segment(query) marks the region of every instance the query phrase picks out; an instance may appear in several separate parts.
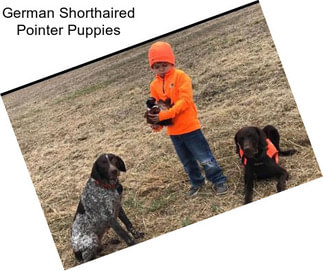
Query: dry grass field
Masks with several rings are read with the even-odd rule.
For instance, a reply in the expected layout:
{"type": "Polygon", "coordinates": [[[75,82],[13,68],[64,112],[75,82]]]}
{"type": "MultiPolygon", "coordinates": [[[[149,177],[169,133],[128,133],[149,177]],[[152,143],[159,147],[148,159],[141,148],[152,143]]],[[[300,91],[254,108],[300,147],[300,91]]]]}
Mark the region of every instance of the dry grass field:
{"type": "MultiPolygon", "coordinates": [[[[269,123],[279,128],[282,138],[282,149],[293,147],[299,152],[291,157],[281,157],[280,162],[290,173],[288,189],[320,177],[320,171],[291,91],[261,10],[258,4],[162,38],[173,46],[176,57],[176,66],[189,74],[193,82],[195,99],[203,131],[219,163],[228,177],[229,193],[223,196],[216,196],[208,183],[195,198],[186,199],[185,195],[189,188],[189,183],[165,130],[154,134],[144,120],[145,101],[149,95],[149,83],[154,77],[148,66],[147,53],[150,43],[91,64],[7,95],[3,99],[18,141],[64,267],[69,268],[76,265],[70,245],[70,229],[80,194],[89,176],[93,162],[101,153],[108,152],[118,154],[125,162],[128,171],[120,176],[124,189],[123,205],[128,216],[136,227],[145,232],[145,240],[149,239],[243,205],[243,169],[235,152],[233,137],[238,128],[247,125],[264,126],[269,123]]],[[[275,181],[260,181],[255,185],[254,201],[275,193],[275,181]]],[[[105,248],[101,254],[105,255],[126,247],[125,242],[115,245],[108,243],[115,235],[111,230],[104,238],[105,248]]]]}

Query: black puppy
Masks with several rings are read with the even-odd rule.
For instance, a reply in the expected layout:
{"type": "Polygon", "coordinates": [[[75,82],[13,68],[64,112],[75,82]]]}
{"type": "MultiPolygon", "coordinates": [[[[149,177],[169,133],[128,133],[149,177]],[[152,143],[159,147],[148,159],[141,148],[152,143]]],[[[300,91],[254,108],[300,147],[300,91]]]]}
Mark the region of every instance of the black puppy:
{"type": "Polygon", "coordinates": [[[82,193],[73,222],[71,234],[71,242],[74,253],[77,260],[84,262],[94,259],[101,248],[101,240],[104,233],[111,227],[128,245],[133,245],[136,241],[122,228],[117,220],[118,217],[125,225],[134,238],[141,238],[144,234],[135,230],[133,226],[127,217],[121,205],[122,187],[118,179],[121,171],[126,172],[125,164],[121,158],[113,154],[101,154],[93,165],[91,175],[82,193]]]}
{"type": "Polygon", "coordinates": [[[254,182],[255,179],[264,179],[273,177],[277,178],[277,191],[279,192],[286,189],[286,181],[288,178],[288,173],[285,169],[278,165],[278,155],[286,156],[294,154],[297,151],[293,149],[284,151],[280,150],[279,144],[280,136],[278,131],[274,126],[268,125],[262,129],[255,127],[243,127],[235,135],[236,152],[240,157],[242,162],[245,166],[244,180],[245,182],[245,204],[252,202],[254,182]]]}
{"type": "MultiPolygon", "coordinates": [[[[147,119],[147,123],[152,124],[154,123],[150,120],[148,113],[151,114],[157,114],[162,110],[167,110],[172,107],[170,98],[165,100],[166,101],[161,100],[157,102],[156,103],[156,99],[152,97],[149,97],[146,102],[147,110],[145,113],[144,117],[147,119]]],[[[172,119],[167,119],[157,123],[157,125],[168,126],[173,124],[172,121],[172,119]]]]}

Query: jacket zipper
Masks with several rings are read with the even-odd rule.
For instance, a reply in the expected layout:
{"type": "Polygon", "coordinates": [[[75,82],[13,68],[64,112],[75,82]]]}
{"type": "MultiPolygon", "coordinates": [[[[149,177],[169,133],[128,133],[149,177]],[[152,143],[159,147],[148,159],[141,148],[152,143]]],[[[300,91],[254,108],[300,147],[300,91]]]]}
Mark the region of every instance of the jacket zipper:
{"type": "Polygon", "coordinates": [[[164,85],[165,81],[165,76],[164,75],[163,80],[162,89],[164,95],[165,93],[164,85]]]}

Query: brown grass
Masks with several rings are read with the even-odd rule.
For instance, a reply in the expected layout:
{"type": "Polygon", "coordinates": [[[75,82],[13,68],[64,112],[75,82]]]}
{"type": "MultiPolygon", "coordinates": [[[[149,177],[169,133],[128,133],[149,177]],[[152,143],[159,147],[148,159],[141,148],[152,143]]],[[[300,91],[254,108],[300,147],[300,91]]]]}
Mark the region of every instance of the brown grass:
{"type": "MultiPolygon", "coordinates": [[[[321,176],[315,157],[259,5],[250,7],[172,35],[163,39],[172,44],[176,55],[177,67],[187,72],[193,80],[195,100],[204,132],[219,163],[228,177],[229,194],[217,198],[208,183],[195,198],[185,199],[185,194],[189,187],[189,183],[166,132],[153,133],[144,121],[145,101],[149,94],[149,84],[153,77],[149,69],[146,57],[150,44],[144,45],[5,96],[3,99],[50,228],[64,267],[69,268],[75,264],[70,244],[70,228],[80,194],[88,178],[93,162],[100,153],[111,152],[120,155],[125,161],[128,171],[120,177],[124,187],[124,208],[136,227],[145,232],[145,239],[149,239],[243,205],[242,169],[234,150],[233,138],[236,130],[245,125],[263,126],[270,123],[279,128],[282,136],[282,148],[295,147],[299,153],[289,158],[281,158],[281,163],[291,174],[288,187],[293,187],[321,176]]],[[[275,193],[275,182],[262,181],[255,185],[255,200],[275,193]]],[[[118,245],[107,245],[102,255],[116,251],[127,246],[122,243],[118,245]]],[[[112,231],[103,238],[106,245],[114,235],[112,231]]]]}

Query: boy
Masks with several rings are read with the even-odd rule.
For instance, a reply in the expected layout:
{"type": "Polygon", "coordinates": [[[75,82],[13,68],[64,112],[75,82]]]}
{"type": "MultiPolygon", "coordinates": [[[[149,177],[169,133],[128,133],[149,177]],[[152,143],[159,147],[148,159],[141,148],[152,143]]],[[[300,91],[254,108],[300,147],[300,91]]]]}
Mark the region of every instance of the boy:
{"type": "Polygon", "coordinates": [[[159,41],[151,45],[148,54],[149,64],[153,72],[156,76],[150,85],[150,93],[157,101],[161,100],[165,101],[167,98],[171,99],[172,107],[157,114],[148,114],[148,117],[153,124],[152,127],[154,131],[160,131],[162,126],[157,125],[158,122],[167,119],[172,119],[173,124],[167,127],[167,131],[175,148],[177,154],[190,180],[191,186],[187,196],[192,196],[196,194],[204,183],[204,178],[201,173],[199,165],[197,161],[202,165],[207,179],[213,183],[213,188],[218,195],[226,193],[228,188],[226,183],[227,179],[222,173],[221,169],[217,163],[204,136],[200,130],[201,126],[197,116],[197,110],[193,100],[193,91],[190,77],[182,71],[174,68],[175,58],[171,47],[168,43],[159,41]]]}

